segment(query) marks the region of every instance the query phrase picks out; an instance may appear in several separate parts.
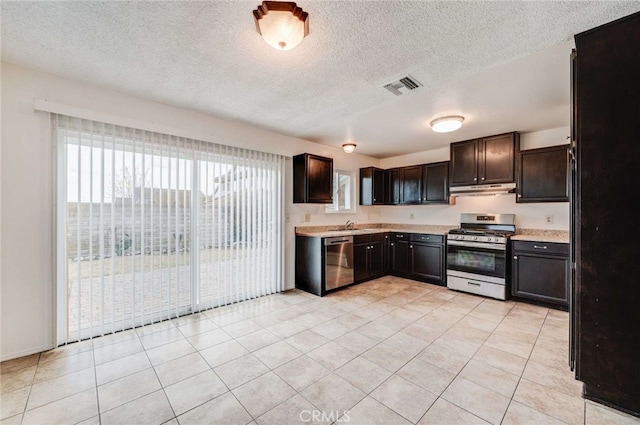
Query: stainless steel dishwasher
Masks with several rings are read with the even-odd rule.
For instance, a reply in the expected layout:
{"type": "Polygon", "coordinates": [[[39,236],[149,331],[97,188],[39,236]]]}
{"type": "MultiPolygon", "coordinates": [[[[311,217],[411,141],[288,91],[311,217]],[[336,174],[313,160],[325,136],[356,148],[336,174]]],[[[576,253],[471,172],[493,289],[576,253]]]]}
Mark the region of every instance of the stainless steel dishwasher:
{"type": "Polygon", "coordinates": [[[330,290],[354,283],[353,254],[353,236],[338,237],[324,238],[324,258],[325,290],[330,290]]]}

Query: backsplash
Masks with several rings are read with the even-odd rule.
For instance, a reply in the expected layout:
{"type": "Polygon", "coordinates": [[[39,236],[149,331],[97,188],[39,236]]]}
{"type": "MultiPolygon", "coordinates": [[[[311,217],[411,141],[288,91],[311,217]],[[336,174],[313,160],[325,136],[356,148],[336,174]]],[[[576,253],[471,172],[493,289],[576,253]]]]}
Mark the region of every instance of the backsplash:
{"type": "Polygon", "coordinates": [[[383,206],[379,207],[380,222],[415,225],[423,224],[438,225],[459,225],[461,213],[508,213],[516,215],[516,228],[542,229],[549,230],[561,230],[568,231],[570,225],[569,202],[549,203],[530,203],[516,204],[515,199],[515,194],[492,196],[475,196],[455,197],[453,205],[429,205],[383,206]],[[553,222],[549,224],[545,222],[545,215],[551,215],[553,222]]]}

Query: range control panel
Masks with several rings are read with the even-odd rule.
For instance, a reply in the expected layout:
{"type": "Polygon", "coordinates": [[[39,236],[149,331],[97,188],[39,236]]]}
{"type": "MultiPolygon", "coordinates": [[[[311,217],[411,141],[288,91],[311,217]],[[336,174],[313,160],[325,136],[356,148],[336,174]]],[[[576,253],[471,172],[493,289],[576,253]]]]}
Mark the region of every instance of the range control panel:
{"type": "Polygon", "coordinates": [[[503,244],[507,244],[507,237],[492,236],[472,235],[451,234],[447,234],[447,240],[452,240],[474,242],[492,243],[503,244]]]}

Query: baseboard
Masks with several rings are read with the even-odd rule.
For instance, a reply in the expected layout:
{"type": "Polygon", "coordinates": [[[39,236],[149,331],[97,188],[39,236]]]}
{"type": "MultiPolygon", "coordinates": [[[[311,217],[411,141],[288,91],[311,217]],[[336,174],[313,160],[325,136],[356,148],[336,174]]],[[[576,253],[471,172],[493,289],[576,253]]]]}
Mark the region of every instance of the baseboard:
{"type": "Polygon", "coordinates": [[[17,358],[34,354],[49,350],[55,347],[51,345],[42,345],[44,346],[37,347],[6,354],[0,354],[0,361],[4,362],[5,361],[15,359],[17,358]]]}

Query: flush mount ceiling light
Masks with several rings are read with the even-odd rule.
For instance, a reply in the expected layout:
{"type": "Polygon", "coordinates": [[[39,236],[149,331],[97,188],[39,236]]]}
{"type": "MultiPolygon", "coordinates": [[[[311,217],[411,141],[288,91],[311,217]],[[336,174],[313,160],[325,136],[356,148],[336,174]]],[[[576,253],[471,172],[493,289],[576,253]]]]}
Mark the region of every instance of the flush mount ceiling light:
{"type": "Polygon", "coordinates": [[[356,144],[351,143],[347,143],[342,145],[344,152],[349,153],[355,152],[354,151],[356,147],[356,144]]]}
{"type": "Polygon", "coordinates": [[[461,128],[462,124],[465,118],[461,116],[447,116],[445,117],[437,118],[430,122],[430,127],[431,125],[433,131],[440,133],[444,133],[454,131],[461,128]]]}
{"type": "Polygon", "coordinates": [[[293,2],[263,1],[253,13],[257,29],[267,43],[278,50],[290,50],[297,46],[309,32],[308,17],[308,13],[304,11],[293,2]]]}

